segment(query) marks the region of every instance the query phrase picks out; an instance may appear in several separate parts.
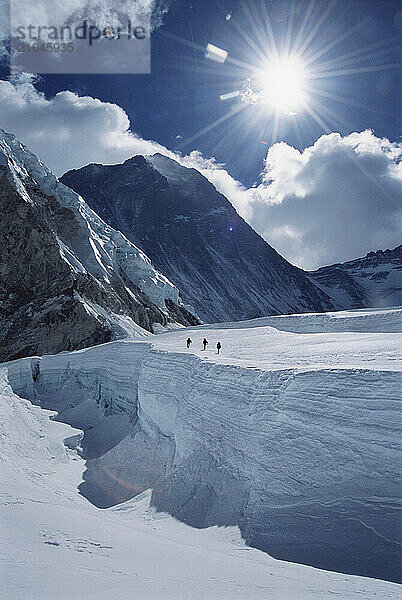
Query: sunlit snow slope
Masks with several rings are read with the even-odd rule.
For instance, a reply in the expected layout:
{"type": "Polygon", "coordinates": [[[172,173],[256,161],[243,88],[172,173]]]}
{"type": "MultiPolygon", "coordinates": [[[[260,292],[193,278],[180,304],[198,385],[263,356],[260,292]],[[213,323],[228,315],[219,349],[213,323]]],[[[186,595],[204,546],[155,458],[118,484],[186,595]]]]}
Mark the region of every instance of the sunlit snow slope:
{"type": "Polygon", "coordinates": [[[187,526],[149,507],[150,493],[145,493],[130,501],[105,511],[96,508],[76,492],[85,463],[70,447],[79,439],[79,432],[48,418],[50,414],[15,395],[7,383],[7,368],[0,372],[0,415],[1,471],[0,505],[2,549],[0,567],[0,594],[3,599],[18,600],[68,600],[72,598],[92,600],[135,600],[173,600],[242,599],[309,600],[313,596],[319,600],[331,598],[335,595],[352,600],[364,598],[391,600],[398,598],[398,586],[394,584],[322,571],[278,561],[261,552],[245,546],[235,528],[199,530],[187,526]]]}
{"type": "MultiPolygon", "coordinates": [[[[104,513],[75,496],[74,485],[62,475],[70,509],[89,527],[88,510],[98,524],[98,535],[71,533],[62,491],[56,500],[45,500],[60,516],[58,525],[45,525],[50,509],[43,507],[41,531],[51,529],[52,537],[40,540],[28,511],[41,511],[33,496],[24,491],[21,509],[38,544],[48,542],[46,551],[73,553],[71,540],[95,538],[95,544],[114,546],[112,533],[100,526],[104,515],[106,528],[117,526],[114,519],[129,519],[123,523],[148,535],[154,527],[155,540],[148,540],[157,556],[165,526],[198,554],[203,532],[196,532],[165,518],[160,521],[148,521],[154,513],[144,512],[142,492],[152,489],[152,506],[196,527],[238,525],[246,542],[277,557],[339,571],[398,581],[398,500],[400,485],[398,443],[399,427],[398,405],[402,380],[399,358],[401,343],[400,324],[402,311],[360,311],[331,315],[306,315],[286,317],[288,332],[273,327],[282,317],[243,323],[192,328],[163,334],[141,341],[119,341],[76,352],[15,361],[4,365],[13,391],[39,405],[59,412],[58,419],[84,431],[80,451],[87,463],[80,492],[98,507],[110,507],[104,513]],[[200,349],[203,335],[211,343],[206,353],[200,349]],[[218,340],[223,344],[223,355],[216,355],[214,346],[218,340]],[[188,334],[194,342],[190,351],[184,347],[188,334]],[[140,505],[129,499],[139,496],[140,505]],[[317,333],[296,333],[310,329],[317,333]]],[[[365,598],[395,597],[399,588],[378,582],[305,571],[307,584],[296,574],[297,567],[274,561],[252,550],[237,551],[230,541],[213,530],[204,533],[211,549],[217,550],[230,571],[221,572],[214,560],[205,562],[205,575],[178,565],[184,592],[179,598],[291,598],[332,597],[353,598],[358,589],[365,598]],[[231,558],[239,553],[251,563],[238,568],[231,558]],[[281,566],[283,579],[269,565],[281,566]],[[315,588],[314,576],[323,578],[315,588]],[[353,587],[344,590],[345,580],[353,587]]],[[[128,556],[140,550],[127,538],[118,552],[124,553],[122,573],[137,572],[134,559],[127,568],[128,556]]],[[[48,479],[58,468],[57,456],[46,465],[46,475],[33,477],[35,486],[49,486],[48,479]]],[[[148,597],[174,598],[170,578],[164,596],[150,575],[148,597]]],[[[9,556],[23,582],[34,576],[18,571],[18,543],[9,556]]],[[[15,523],[19,504],[7,507],[8,522],[15,523]]],[[[18,502],[18,483],[8,501],[18,502]]],[[[17,443],[24,458],[29,444],[17,443]]],[[[16,471],[25,469],[23,457],[16,471]]],[[[74,437],[68,444],[73,447],[79,442],[74,437]]],[[[113,560],[105,573],[115,569],[113,560]]],[[[44,468],[35,467],[34,472],[41,474],[44,468]]],[[[26,411],[37,411],[25,403],[26,411]]]]}

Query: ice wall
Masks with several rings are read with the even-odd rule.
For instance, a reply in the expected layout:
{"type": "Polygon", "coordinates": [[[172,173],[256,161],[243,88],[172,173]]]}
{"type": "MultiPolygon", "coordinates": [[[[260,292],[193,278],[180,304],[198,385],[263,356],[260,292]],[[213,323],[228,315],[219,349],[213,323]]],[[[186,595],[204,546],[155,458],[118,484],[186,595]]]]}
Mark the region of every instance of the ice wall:
{"type": "Polygon", "coordinates": [[[145,342],[115,342],[76,352],[16,361],[8,364],[10,383],[15,392],[46,408],[58,411],[58,419],[83,430],[82,453],[87,459],[87,469],[80,491],[100,508],[115,505],[149,488],[153,489],[154,506],[195,527],[237,524],[248,542],[276,556],[325,568],[389,579],[398,580],[398,569],[394,561],[399,542],[395,525],[400,479],[398,468],[398,401],[402,375],[395,372],[354,369],[315,370],[302,373],[290,370],[263,371],[213,363],[194,356],[159,350],[145,342]]]}

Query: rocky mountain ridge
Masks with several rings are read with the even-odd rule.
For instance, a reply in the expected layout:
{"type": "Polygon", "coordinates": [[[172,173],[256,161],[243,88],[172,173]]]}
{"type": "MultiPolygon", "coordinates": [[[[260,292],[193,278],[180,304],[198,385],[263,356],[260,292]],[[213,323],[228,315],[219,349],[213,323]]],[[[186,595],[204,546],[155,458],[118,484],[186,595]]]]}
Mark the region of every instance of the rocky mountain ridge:
{"type": "Polygon", "coordinates": [[[374,252],[368,252],[364,257],[337,264],[322,267],[314,271],[307,273],[313,283],[319,287],[337,303],[347,309],[352,308],[363,308],[367,307],[380,308],[392,306],[398,306],[402,304],[402,244],[393,249],[381,250],[374,252]]]}
{"type": "Polygon", "coordinates": [[[157,154],[151,156],[134,156],[122,164],[105,166],[94,164],[66,173],[60,180],[82,195],[90,206],[107,222],[144,250],[158,268],[177,284],[185,300],[204,322],[231,321],[286,313],[336,310],[338,306],[323,292],[315,286],[303,272],[286,261],[240,217],[230,202],[197,170],[187,168],[165,156],[157,154]]]}
{"type": "Polygon", "coordinates": [[[182,305],[177,287],[152,266],[150,259],[137,247],[99,218],[78,195],[58,181],[45,165],[13,136],[0,130],[0,208],[2,215],[0,230],[0,329],[1,333],[0,360],[81,348],[108,341],[117,337],[145,335],[165,327],[194,324],[199,321],[182,305]]]}

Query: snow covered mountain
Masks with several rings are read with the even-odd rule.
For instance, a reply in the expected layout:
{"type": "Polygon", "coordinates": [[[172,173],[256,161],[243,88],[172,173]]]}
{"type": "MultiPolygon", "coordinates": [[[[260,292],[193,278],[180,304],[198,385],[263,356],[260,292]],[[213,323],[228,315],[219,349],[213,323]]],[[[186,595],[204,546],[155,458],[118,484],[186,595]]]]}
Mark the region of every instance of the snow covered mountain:
{"type": "Polygon", "coordinates": [[[61,590],[63,583],[70,577],[77,597],[110,598],[205,598],[307,600],[313,598],[399,598],[401,587],[384,581],[340,575],[340,571],[399,582],[400,533],[397,526],[400,507],[400,403],[401,375],[400,350],[402,309],[391,309],[288,316],[178,330],[144,339],[116,341],[71,353],[20,359],[0,366],[0,462],[3,472],[0,499],[5,540],[2,565],[6,565],[4,597],[21,600],[29,587],[31,599],[72,597],[61,590]],[[277,558],[339,571],[334,574],[277,561],[250,548],[258,548],[277,558]],[[61,423],[49,422],[30,402],[57,413],[57,420],[77,429],[64,432],[61,423]],[[213,349],[217,339],[223,343],[223,353],[218,356],[213,349]],[[211,349],[202,352],[201,339],[206,335],[211,349]],[[187,351],[185,341],[189,333],[194,343],[187,351]],[[63,434],[67,450],[56,442],[63,434]],[[184,524],[210,530],[196,532],[184,524]],[[245,542],[234,533],[238,526],[245,542]]]}
{"type": "Polygon", "coordinates": [[[106,166],[94,164],[66,173],[60,180],[82,195],[88,204],[107,222],[144,250],[158,268],[177,284],[185,300],[192,306],[203,321],[211,322],[244,319],[273,314],[334,310],[338,306],[310,281],[303,272],[290,264],[262,239],[237,213],[229,201],[195,169],[189,169],[162,155],[156,154],[152,156],[136,156],[119,165],[106,166]]]}
{"type": "Polygon", "coordinates": [[[380,307],[398,306],[402,304],[402,245],[390,250],[379,250],[375,252],[369,252],[365,257],[320,268],[318,270],[307,273],[312,282],[332,298],[335,303],[345,308],[380,307]]]}
{"type": "Polygon", "coordinates": [[[118,336],[145,334],[157,327],[194,324],[199,321],[181,304],[178,289],[163,275],[154,268],[147,256],[120,233],[103,222],[76,193],[64,186],[38,159],[13,136],[0,130],[0,208],[2,216],[0,227],[0,321],[1,339],[0,360],[36,354],[76,349],[108,341],[118,336]]]}

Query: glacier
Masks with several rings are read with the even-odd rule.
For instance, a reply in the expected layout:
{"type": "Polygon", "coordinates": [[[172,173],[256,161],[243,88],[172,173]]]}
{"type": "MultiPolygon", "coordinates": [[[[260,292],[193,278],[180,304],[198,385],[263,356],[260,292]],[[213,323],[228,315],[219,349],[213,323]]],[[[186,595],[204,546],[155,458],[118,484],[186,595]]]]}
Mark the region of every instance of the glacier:
{"type": "Polygon", "coordinates": [[[264,600],[268,597],[285,600],[289,598],[327,600],[335,595],[352,600],[364,598],[395,600],[399,597],[399,586],[383,581],[329,572],[276,560],[264,553],[246,546],[235,527],[196,529],[184,524],[150,506],[151,492],[147,491],[126,502],[104,510],[99,510],[76,492],[85,464],[75,449],[83,432],[54,420],[55,413],[38,407],[14,393],[8,381],[8,370],[6,366],[0,370],[0,467],[2,479],[7,485],[0,486],[0,516],[2,524],[2,555],[0,563],[0,593],[2,597],[17,600],[67,600],[73,597],[93,600],[128,599],[161,600],[220,598],[230,600],[264,600]]]}
{"type": "Polygon", "coordinates": [[[145,339],[116,341],[83,350],[55,355],[21,359],[4,364],[12,392],[47,410],[57,411],[57,419],[84,433],[70,436],[68,444],[86,461],[79,493],[99,509],[116,510],[151,490],[150,503],[156,514],[170,514],[181,522],[198,528],[239,527],[247,546],[260,549],[275,557],[336,571],[398,581],[398,527],[400,484],[399,410],[401,382],[400,343],[400,328],[402,309],[366,311],[274,317],[241,323],[209,325],[168,332],[145,339]],[[223,355],[215,355],[213,346],[218,339],[223,344],[223,355]],[[200,341],[206,335],[212,349],[203,353],[200,341]],[[188,334],[194,341],[190,352],[184,347],[188,334]],[[284,321],[293,331],[284,331],[274,325],[284,321]]]}

